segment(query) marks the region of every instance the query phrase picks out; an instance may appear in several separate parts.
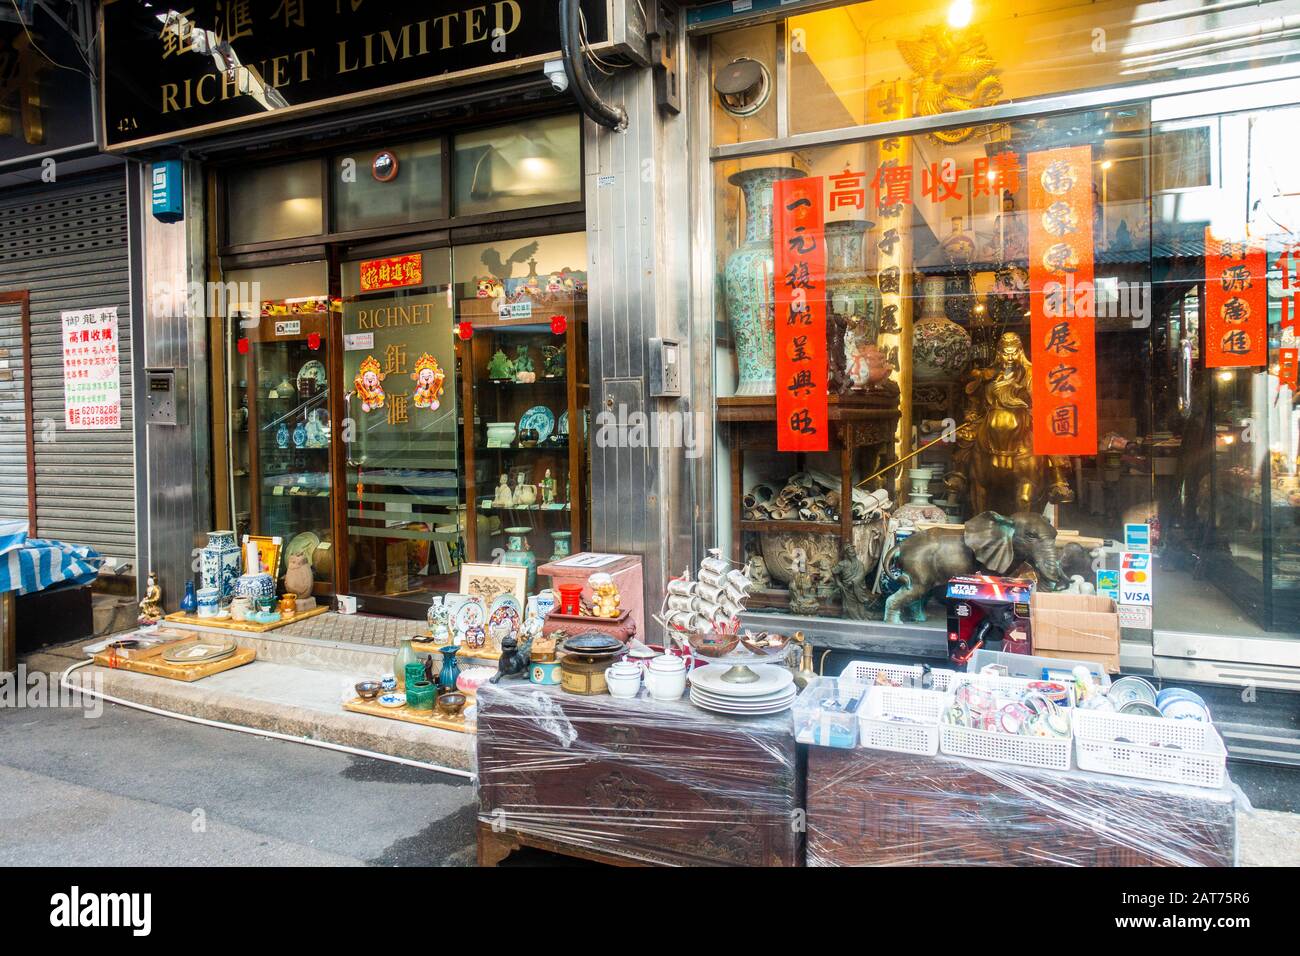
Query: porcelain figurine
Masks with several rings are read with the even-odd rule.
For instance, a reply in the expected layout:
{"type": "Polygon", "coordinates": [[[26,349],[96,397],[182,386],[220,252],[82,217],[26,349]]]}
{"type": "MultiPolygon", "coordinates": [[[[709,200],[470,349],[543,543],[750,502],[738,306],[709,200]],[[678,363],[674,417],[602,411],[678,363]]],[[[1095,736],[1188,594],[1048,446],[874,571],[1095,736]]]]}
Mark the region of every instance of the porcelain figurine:
{"type": "Polygon", "coordinates": [[[522,471],[516,477],[516,486],[514,492],[514,502],[516,507],[530,507],[537,503],[537,491],[536,486],[524,481],[525,475],[522,471]]]}
{"type": "Polygon", "coordinates": [[[590,575],[589,582],[593,591],[593,597],[591,611],[591,616],[610,619],[618,617],[621,612],[621,596],[610,575],[606,573],[598,573],[590,575]]]}
{"type": "Polygon", "coordinates": [[[795,548],[792,563],[792,574],[789,586],[790,601],[789,608],[791,614],[810,616],[816,616],[820,610],[820,603],[817,596],[816,588],[808,571],[807,553],[801,548],[795,548]]]}
{"type": "Polygon", "coordinates": [[[767,589],[771,587],[772,581],[765,562],[761,553],[750,550],[747,560],[747,572],[756,589],[767,589]]]}
{"type": "Polygon", "coordinates": [[[514,379],[516,370],[514,364],[501,349],[497,349],[489,363],[487,373],[490,380],[497,381],[509,381],[514,379]]]}
{"type": "Polygon", "coordinates": [[[140,614],[137,622],[142,625],[153,625],[158,623],[164,615],[162,604],[162,591],[157,582],[156,572],[149,572],[147,579],[147,584],[144,597],[139,605],[140,614]]]}
{"type": "Polygon", "coordinates": [[[514,496],[508,483],[507,475],[503,473],[498,484],[493,501],[494,507],[501,508],[511,508],[515,506],[514,496]]]}
{"type": "Polygon", "coordinates": [[[556,479],[552,476],[551,469],[547,468],[541,483],[542,502],[544,506],[550,506],[555,504],[556,500],[557,483],[556,479]]]}

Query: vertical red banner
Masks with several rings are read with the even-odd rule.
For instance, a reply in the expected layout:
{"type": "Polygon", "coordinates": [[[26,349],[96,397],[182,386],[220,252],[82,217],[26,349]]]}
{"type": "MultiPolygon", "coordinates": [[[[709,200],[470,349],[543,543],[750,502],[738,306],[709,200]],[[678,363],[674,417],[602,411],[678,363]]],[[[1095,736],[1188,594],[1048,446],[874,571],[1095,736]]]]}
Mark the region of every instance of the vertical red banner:
{"type": "Polygon", "coordinates": [[[1036,455],[1093,455],[1097,454],[1095,311],[1091,146],[1080,146],[1028,153],[1029,199],[1028,228],[1031,304],[1031,354],[1033,378],[1033,448],[1036,455]]]}
{"type": "Polygon", "coordinates": [[[1300,370],[1296,367],[1300,361],[1300,345],[1297,341],[1297,317],[1300,313],[1300,244],[1288,244],[1285,236],[1276,236],[1272,243],[1283,248],[1273,266],[1281,271],[1280,319],[1280,346],[1278,350],[1278,376],[1281,383],[1295,390],[1300,382],[1300,370]]]}
{"type": "Polygon", "coordinates": [[[1205,233],[1205,363],[1207,368],[1265,367],[1268,359],[1267,314],[1266,251],[1263,243],[1249,240],[1219,240],[1207,226],[1205,233]]]}
{"type": "Polygon", "coordinates": [[[777,445],[779,451],[826,451],[829,445],[825,280],[826,260],[824,244],[823,187],[821,176],[775,182],[773,196],[775,283],[776,407],[777,445]]]}

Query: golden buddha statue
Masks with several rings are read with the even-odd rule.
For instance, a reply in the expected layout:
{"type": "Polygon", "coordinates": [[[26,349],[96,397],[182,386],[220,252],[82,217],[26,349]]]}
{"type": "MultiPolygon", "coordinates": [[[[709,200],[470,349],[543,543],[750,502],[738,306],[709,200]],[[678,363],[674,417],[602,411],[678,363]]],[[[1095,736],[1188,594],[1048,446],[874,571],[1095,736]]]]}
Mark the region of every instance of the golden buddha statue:
{"type": "Polygon", "coordinates": [[[144,597],[139,606],[138,624],[149,625],[157,624],[165,614],[162,605],[162,591],[157,582],[157,576],[155,572],[150,572],[147,577],[147,584],[144,597]]]}
{"type": "Polygon", "coordinates": [[[1032,434],[1032,368],[1018,334],[1006,333],[1000,337],[993,366],[972,369],[964,390],[968,401],[964,423],[957,429],[956,472],[949,480],[950,487],[968,494],[972,515],[991,509],[1007,515],[1022,511],[1038,511],[1047,503],[1064,503],[1074,500],[1066,475],[1067,462],[1061,458],[1034,456],[1032,434]]]}

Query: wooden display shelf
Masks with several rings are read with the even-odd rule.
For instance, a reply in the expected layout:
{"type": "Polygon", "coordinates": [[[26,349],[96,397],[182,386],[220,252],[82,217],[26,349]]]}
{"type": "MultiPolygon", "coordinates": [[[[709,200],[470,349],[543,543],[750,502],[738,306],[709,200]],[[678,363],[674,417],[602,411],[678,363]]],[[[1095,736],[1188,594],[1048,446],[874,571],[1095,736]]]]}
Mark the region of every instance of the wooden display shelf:
{"type": "Polygon", "coordinates": [[[473,733],[476,729],[461,716],[450,718],[438,714],[436,710],[430,711],[416,711],[407,706],[396,708],[387,708],[377,702],[355,698],[343,703],[343,708],[347,711],[406,722],[439,729],[462,733],[473,733]]]}
{"type": "Polygon", "coordinates": [[[122,670],[186,682],[193,682],[253,662],[256,658],[256,651],[251,648],[239,648],[229,657],[215,661],[180,664],[162,660],[162,653],[193,643],[206,642],[202,636],[195,636],[142,649],[132,649],[129,656],[114,653],[109,648],[93,656],[95,664],[104,668],[122,670]]]}
{"type": "Polygon", "coordinates": [[[182,612],[175,612],[165,616],[164,620],[170,623],[199,627],[212,628],[242,633],[262,634],[326,613],[329,609],[328,605],[321,604],[314,608],[299,612],[290,617],[284,618],[277,622],[269,623],[240,622],[229,619],[205,618],[182,612]]]}

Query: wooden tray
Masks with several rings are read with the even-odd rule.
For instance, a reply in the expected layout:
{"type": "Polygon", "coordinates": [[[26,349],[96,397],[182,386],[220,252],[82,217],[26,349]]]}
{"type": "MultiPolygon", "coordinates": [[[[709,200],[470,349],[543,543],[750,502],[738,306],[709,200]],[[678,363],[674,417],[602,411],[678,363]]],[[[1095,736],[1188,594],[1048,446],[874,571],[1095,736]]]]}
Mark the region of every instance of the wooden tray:
{"type": "Polygon", "coordinates": [[[172,649],[205,640],[201,635],[146,648],[130,650],[131,657],[124,657],[107,649],[95,655],[94,660],[95,664],[102,667],[146,674],[186,682],[193,682],[250,663],[256,659],[256,651],[251,648],[239,648],[229,657],[215,661],[186,664],[173,663],[162,660],[162,654],[172,649]]]}
{"type": "MultiPolygon", "coordinates": [[[[501,655],[500,647],[490,640],[484,647],[475,649],[462,645],[457,653],[457,658],[484,661],[492,663],[499,662],[501,655]]],[[[449,645],[440,645],[427,641],[420,641],[412,640],[412,648],[416,653],[440,655],[442,648],[449,645]]]]}
{"type": "Polygon", "coordinates": [[[260,634],[269,632],[322,614],[329,610],[328,605],[321,604],[314,608],[299,612],[292,616],[273,623],[240,622],[228,619],[201,618],[196,615],[182,612],[175,612],[164,617],[167,622],[192,626],[212,628],[236,632],[260,634]]]}
{"type": "MultiPolygon", "coordinates": [[[[355,698],[343,703],[343,708],[347,711],[403,721],[440,729],[464,733],[472,733],[476,730],[473,725],[467,724],[463,717],[447,718],[434,711],[418,711],[405,706],[398,708],[387,708],[377,702],[355,698]]],[[[471,701],[467,699],[466,707],[471,701]]]]}

